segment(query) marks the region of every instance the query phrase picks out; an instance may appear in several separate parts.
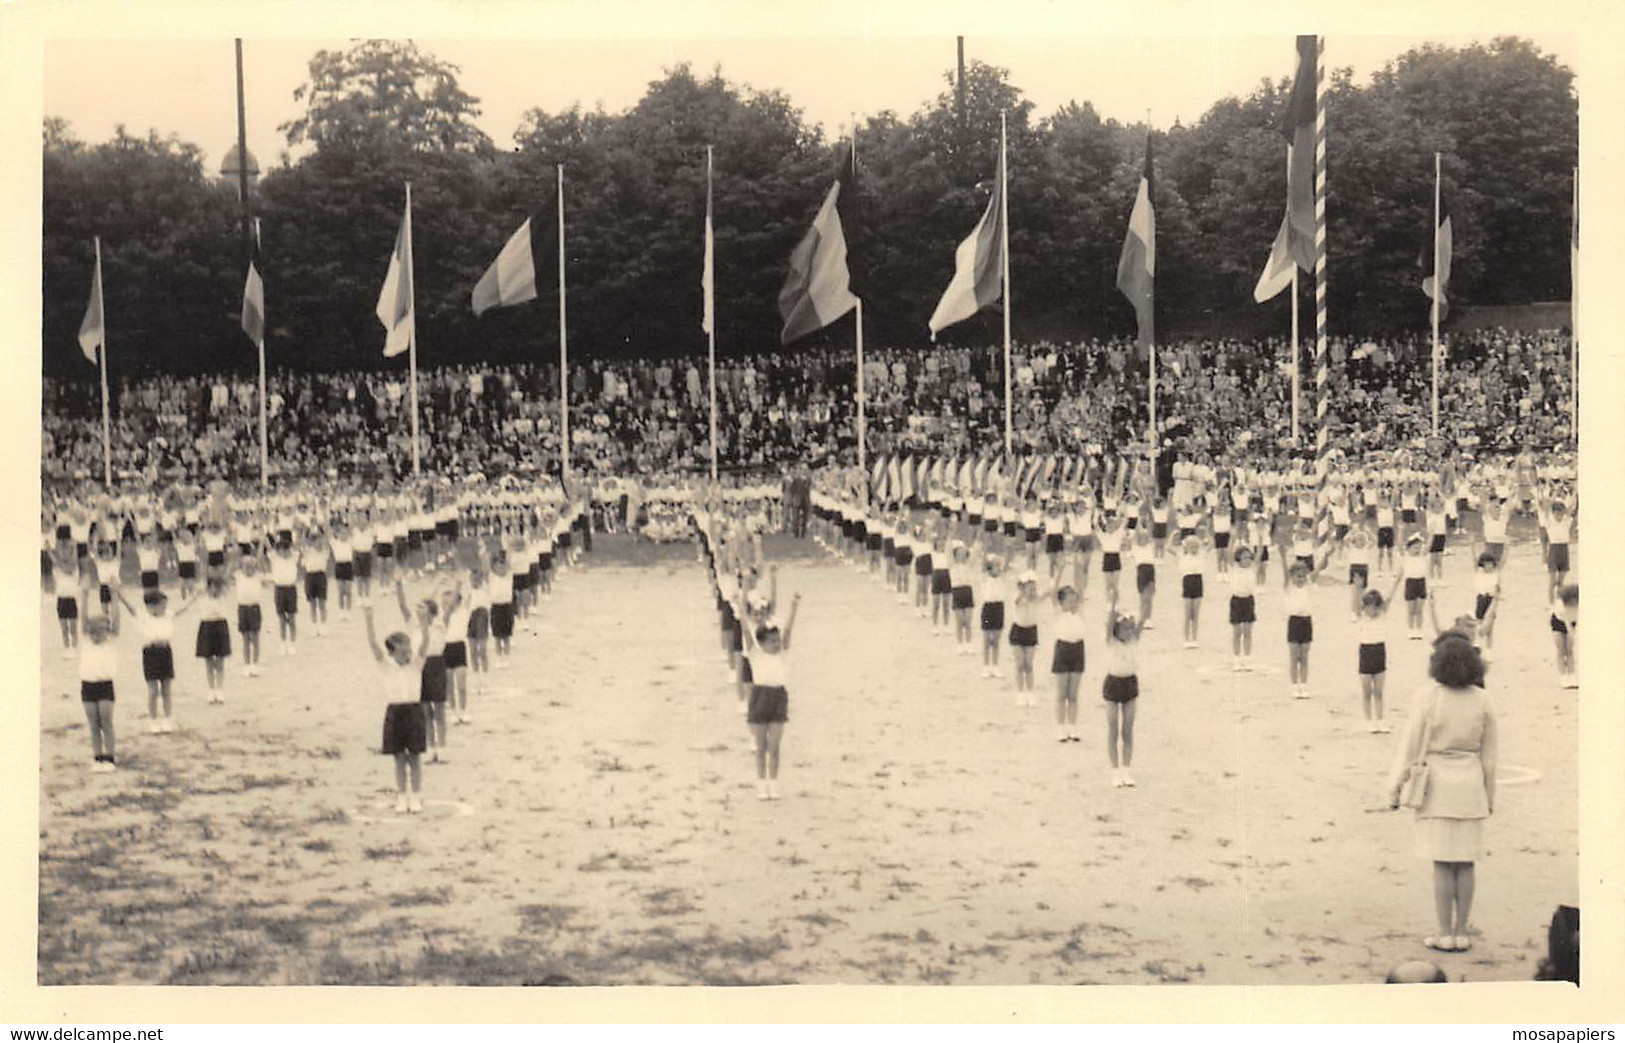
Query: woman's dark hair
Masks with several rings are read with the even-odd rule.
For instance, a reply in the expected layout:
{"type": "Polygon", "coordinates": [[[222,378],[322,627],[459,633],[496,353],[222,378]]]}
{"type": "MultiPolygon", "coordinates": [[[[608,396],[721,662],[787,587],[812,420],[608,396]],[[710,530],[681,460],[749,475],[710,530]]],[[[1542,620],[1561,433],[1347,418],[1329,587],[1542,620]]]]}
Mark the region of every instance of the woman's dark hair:
{"type": "Polygon", "coordinates": [[[1453,688],[1482,687],[1486,674],[1486,667],[1479,652],[1467,635],[1459,631],[1451,630],[1442,634],[1435,642],[1429,665],[1429,675],[1442,686],[1453,688]]]}

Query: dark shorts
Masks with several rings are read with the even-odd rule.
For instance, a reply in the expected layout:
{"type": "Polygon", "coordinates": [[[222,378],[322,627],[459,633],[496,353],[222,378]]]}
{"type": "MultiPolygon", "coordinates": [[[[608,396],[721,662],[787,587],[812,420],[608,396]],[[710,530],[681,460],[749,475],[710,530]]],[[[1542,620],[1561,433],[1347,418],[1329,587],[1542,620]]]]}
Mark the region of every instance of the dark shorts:
{"type": "Polygon", "coordinates": [[[1187,574],[1182,577],[1182,596],[1187,599],[1198,599],[1204,597],[1204,577],[1200,574],[1187,574]]]}
{"type": "Polygon", "coordinates": [[[1085,534],[1075,537],[1074,543],[1076,550],[1082,553],[1091,553],[1095,550],[1097,541],[1092,534],[1085,534]]]}
{"type": "Polygon", "coordinates": [[[1313,624],[1311,616],[1293,615],[1288,618],[1287,635],[1287,643],[1292,644],[1307,644],[1313,642],[1313,624]]]}
{"type": "Polygon", "coordinates": [[[986,632],[997,632],[1002,630],[1004,626],[1005,606],[1003,601],[991,601],[983,603],[981,608],[980,621],[980,629],[986,632]]]}
{"type": "Polygon", "coordinates": [[[884,541],[881,535],[877,533],[871,533],[866,535],[866,547],[868,551],[875,552],[882,550],[884,541]]]}
{"type": "Polygon", "coordinates": [[[99,702],[113,702],[115,698],[113,681],[109,680],[100,681],[81,681],[81,700],[86,703],[99,702]]]}
{"type": "Polygon", "coordinates": [[[934,569],[932,573],[931,594],[948,594],[952,589],[949,570],[944,569],[934,569]]]}
{"type": "Polygon", "coordinates": [[[1009,633],[1009,643],[1016,647],[1036,647],[1038,640],[1038,627],[1034,626],[1025,626],[1017,624],[1011,626],[1009,633]]]}
{"type": "Polygon", "coordinates": [[[953,609],[968,609],[973,606],[974,600],[972,587],[965,585],[953,587],[951,591],[953,609]]]}
{"type": "Polygon", "coordinates": [[[996,533],[999,529],[999,524],[997,520],[990,518],[983,518],[983,528],[986,533],[996,533]]]}
{"type": "Polygon", "coordinates": [[[1025,543],[1038,543],[1044,534],[1042,528],[1038,527],[1026,527],[1024,534],[1025,543]]]}
{"type": "Polygon", "coordinates": [[[1548,547],[1547,560],[1548,568],[1554,571],[1567,572],[1570,566],[1569,545],[1553,543],[1548,547]]]}
{"type": "Polygon", "coordinates": [[[1125,677],[1108,675],[1103,680],[1103,699],[1108,702],[1123,704],[1131,702],[1137,699],[1139,693],[1137,676],[1129,676],[1125,677]]]}
{"type": "Polygon", "coordinates": [[[240,605],[237,608],[237,628],[240,633],[247,634],[258,634],[262,627],[262,610],[259,604],[240,605]]]}
{"type": "Polygon", "coordinates": [[[394,545],[392,541],[390,542],[380,542],[375,544],[375,556],[381,559],[391,559],[394,555],[394,545]]]}
{"type": "Polygon", "coordinates": [[[499,602],[493,604],[490,611],[491,635],[498,639],[508,639],[512,637],[514,626],[514,609],[512,604],[507,602],[499,602]]]}
{"type": "Polygon", "coordinates": [[[1017,535],[1018,527],[1017,523],[1013,521],[1006,521],[1003,526],[1003,532],[1006,537],[1014,537],[1017,535]]]}
{"type": "Polygon", "coordinates": [[[354,561],[354,575],[360,579],[371,579],[373,566],[373,556],[370,552],[356,551],[354,561]]]}
{"type": "Polygon", "coordinates": [[[1101,566],[1102,572],[1109,573],[1114,573],[1121,570],[1121,557],[1119,552],[1105,552],[1102,558],[1102,562],[1101,566]]]}
{"type": "Polygon", "coordinates": [[[916,575],[924,577],[932,574],[933,557],[930,553],[923,553],[914,559],[914,567],[916,575]]]}
{"type": "Polygon", "coordinates": [[[1550,628],[1552,632],[1560,634],[1567,634],[1569,629],[1565,621],[1554,614],[1550,616],[1550,628]]]}
{"type": "Polygon", "coordinates": [[[1395,531],[1393,527],[1385,526],[1377,529],[1377,547],[1380,549],[1392,549],[1395,545],[1395,531]]]}
{"type": "Polygon", "coordinates": [[[894,549],[894,560],[897,566],[904,568],[910,565],[913,559],[913,550],[909,547],[905,546],[894,549]]]}
{"type": "Polygon", "coordinates": [[[1064,534],[1052,532],[1047,534],[1045,538],[1045,551],[1050,554],[1054,554],[1062,552],[1064,548],[1064,534]]]}
{"type": "Polygon", "coordinates": [[[1138,591],[1143,592],[1155,589],[1155,565],[1150,563],[1139,563],[1136,568],[1136,586],[1138,591]]]}
{"type": "Polygon", "coordinates": [[[168,643],[143,646],[142,653],[143,676],[148,681],[173,679],[175,675],[172,649],[168,643]]]}
{"type": "Polygon", "coordinates": [[[1385,673],[1386,669],[1386,643],[1363,643],[1359,645],[1358,662],[1358,673],[1362,675],[1375,675],[1385,673]]]}
{"type": "Polygon", "coordinates": [[[888,557],[894,557],[896,549],[895,540],[893,537],[884,537],[881,542],[881,547],[882,553],[888,557]]]}
{"type": "Polygon", "coordinates": [[[1430,539],[1429,548],[1429,553],[1442,553],[1446,548],[1446,534],[1433,534],[1430,539]]]}
{"type": "Polygon", "coordinates": [[[221,567],[224,563],[225,558],[223,550],[212,550],[207,553],[207,562],[210,567],[221,567]]]}
{"type": "Polygon", "coordinates": [[[1404,508],[1401,512],[1401,519],[1404,524],[1414,524],[1417,517],[1417,510],[1413,508],[1404,508]]]}
{"type": "Polygon", "coordinates": [[[747,712],[747,722],[753,724],[783,723],[788,720],[788,692],[783,686],[766,686],[753,684],[749,698],[747,712]]]}
{"type": "Polygon", "coordinates": [[[305,595],[308,600],[325,600],[327,595],[327,576],[325,571],[309,572],[305,578],[305,595]]]}
{"type": "Polygon", "coordinates": [[[740,684],[752,684],[754,675],[750,662],[749,657],[745,655],[741,655],[736,672],[736,682],[740,684]]]}
{"type": "Polygon", "coordinates": [[[223,658],[229,656],[232,649],[229,628],[225,619],[200,621],[198,628],[195,650],[195,655],[200,658],[223,658]]]}
{"type": "Polygon", "coordinates": [[[420,679],[420,702],[429,703],[442,703],[446,701],[447,687],[447,663],[442,655],[431,655],[423,660],[420,679]]]}
{"type": "Polygon", "coordinates": [[[1494,596],[1490,594],[1477,594],[1475,601],[1475,605],[1474,614],[1476,619],[1483,620],[1494,600],[1494,596]]]}
{"type": "Polygon", "coordinates": [[[528,570],[527,571],[514,573],[511,578],[511,589],[516,594],[521,594],[530,588],[532,584],[532,580],[528,570]]]}
{"type": "Polygon", "coordinates": [[[145,589],[154,589],[158,587],[159,583],[159,573],[155,570],[143,570],[140,574],[140,585],[145,589]]]}
{"type": "Polygon", "coordinates": [[[553,567],[553,554],[550,552],[544,552],[539,555],[538,562],[541,573],[546,574],[551,572],[553,567]]]}
{"type": "Polygon", "coordinates": [[[1152,529],[1152,534],[1153,538],[1159,540],[1166,539],[1168,532],[1168,522],[1153,522],[1152,529]]]}
{"type": "Polygon", "coordinates": [[[421,754],[427,749],[427,736],[426,719],[421,703],[391,703],[386,709],[382,735],[381,752],[385,754],[421,754]]]}
{"type": "Polygon", "coordinates": [[[572,536],[568,531],[559,535],[557,539],[557,544],[560,548],[569,549],[572,545],[572,536]]]}
{"type": "Polygon", "coordinates": [[[451,537],[455,535],[455,523],[448,520],[437,520],[435,524],[434,531],[435,535],[439,537],[451,537]]]}
{"type": "Polygon", "coordinates": [[[1421,577],[1409,577],[1404,580],[1404,600],[1409,601],[1425,600],[1427,593],[1426,579],[1421,577]]]}
{"type": "Polygon", "coordinates": [[[1498,566],[1503,561],[1505,546],[1504,542],[1487,542],[1484,549],[1484,553],[1493,556],[1498,566]]]}
{"type": "Polygon", "coordinates": [[[1059,641],[1055,642],[1052,660],[1052,673],[1082,673],[1085,668],[1085,646],[1083,641],[1059,641]]]}
{"type": "Polygon", "coordinates": [[[197,562],[194,560],[178,561],[178,572],[179,578],[184,580],[195,579],[197,575],[197,562]]]}
{"type": "Polygon", "coordinates": [[[334,576],[337,581],[342,582],[348,582],[353,580],[355,575],[355,567],[353,561],[345,561],[343,562],[336,562],[334,566],[334,576]]]}
{"type": "Polygon", "coordinates": [[[461,640],[455,640],[446,642],[443,654],[445,668],[449,670],[467,666],[467,650],[465,642],[461,640]]]}
{"type": "Polygon", "coordinates": [[[1255,608],[1255,600],[1253,596],[1241,596],[1233,595],[1230,600],[1229,619],[1231,624],[1252,623],[1256,621],[1255,608]]]}
{"type": "Polygon", "coordinates": [[[1369,584],[1369,564],[1351,564],[1349,567],[1349,583],[1352,585],[1357,584],[1363,588],[1369,584]]]}
{"type": "Polygon", "coordinates": [[[1340,542],[1346,537],[1350,530],[1350,526],[1345,523],[1337,523],[1334,528],[1334,539],[1340,542]]]}
{"type": "Polygon", "coordinates": [[[280,615],[290,615],[295,613],[297,609],[297,591],[294,585],[277,585],[274,589],[274,605],[276,612],[280,615]]]}
{"type": "Polygon", "coordinates": [[[1230,546],[1231,532],[1216,532],[1214,535],[1214,544],[1215,548],[1222,551],[1230,546]]]}
{"type": "Polygon", "coordinates": [[[488,639],[491,627],[491,615],[490,610],[484,607],[476,608],[470,613],[466,630],[467,640],[483,641],[488,639]]]}
{"type": "Polygon", "coordinates": [[[56,599],[57,617],[61,620],[78,619],[78,599],[71,596],[60,596],[56,599]]]}

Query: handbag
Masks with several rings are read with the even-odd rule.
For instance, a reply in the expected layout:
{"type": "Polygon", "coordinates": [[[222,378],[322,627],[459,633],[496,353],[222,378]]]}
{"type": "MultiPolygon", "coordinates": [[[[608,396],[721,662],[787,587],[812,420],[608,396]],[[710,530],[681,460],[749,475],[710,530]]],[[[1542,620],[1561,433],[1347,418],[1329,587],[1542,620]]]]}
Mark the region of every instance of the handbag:
{"type": "Polygon", "coordinates": [[[1416,758],[1410,765],[1406,777],[1401,786],[1400,802],[1403,807],[1420,811],[1425,801],[1429,779],[1429,768],[1426,762],[1429,729],[1433,709],[1438,697],[1435,690],[1434,699],[1430,704],[1421,726],[1421,740],[1416,758]]]}

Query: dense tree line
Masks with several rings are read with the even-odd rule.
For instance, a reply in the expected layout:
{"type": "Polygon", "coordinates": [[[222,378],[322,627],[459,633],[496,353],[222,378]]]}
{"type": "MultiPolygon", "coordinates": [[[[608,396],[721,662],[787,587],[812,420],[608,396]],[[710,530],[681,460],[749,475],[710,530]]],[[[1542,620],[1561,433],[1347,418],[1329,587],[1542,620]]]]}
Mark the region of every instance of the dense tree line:
{"type": "MultiPolygon", "coordinates": [[[[719,352],[735,355],[777,345],[776,299],[790,252],[850,150],[809,125],[790,98],[675,67],[626,112],[529,110],[506,152],[477,128],[478,102],[457,85],[457,69],[404,42],[370,41],[312,58],[302,117],[280,128],[300,158],[283,157],[255,187],[274,364],[299,367],[378,366],[382,332],[371,314],[403,206],[403,182],[412,182],[420,359],[424,365],[557,356],[555,168],[564,165],[571,347],[578,356],[702,351],[700,281],[706,145],[714,146],[719,352]],[[474,319],[469,290],[524,216],[532,216],[540,299],[474,319]]],[[[1328,81],[1329,255],[1333,333],[1374,334],[1425,326],[1434,153],[1441,152],[1456,242],[1452,297],[1456,304],[1502,304],[1567,297],[1571,170],[1578,158],[1573,73],[1526,41],[1507,37],[1463,48],[1419,47],[1396,59],[1364,85],[1335,69],[1328,81]]],[[[1040,117],[1005,70],[972,62],[964,78],[914,114],[876,113],[858,128],[856,178],[843,203],[854,278],[876,344],[922,345],[926,320],[951,274],[953,248],[978,219],[995,167],[1001,113],[1009,122],[1013,328],[1018,339],[1122,335],[1133,331],[1132,311],[1114,288],[1115,267],[1148,138],[1147,128],[1103,118],[1085,101],[1040,117]]],[[[198,147],[155,132],[87,145],[51,118],[44,129],[44,354],[47,373],[87,375],[74,340],[91,274],[92,235],[102,236],[112,363],[120,370],[248,368],[253,353],[235,325],[245,260],[236,191],[204,169],[198,147]]],[[[1266,79],[1248,97],[1220,99],[1196,124],[1148,133],[1156,167],[1159,329],[1172,333],[1278,331],[1286,326],[1286,296],[1256,307],[1249,297],[1285,205],[1285,142],[1276,130],[1290,84],[1266,79]]],[[[993,310],[944,334],[961,344],[996,340],[1000,320],[993,310]]],[[[825,336],[850,337],[850,319],[825,336]]]]}

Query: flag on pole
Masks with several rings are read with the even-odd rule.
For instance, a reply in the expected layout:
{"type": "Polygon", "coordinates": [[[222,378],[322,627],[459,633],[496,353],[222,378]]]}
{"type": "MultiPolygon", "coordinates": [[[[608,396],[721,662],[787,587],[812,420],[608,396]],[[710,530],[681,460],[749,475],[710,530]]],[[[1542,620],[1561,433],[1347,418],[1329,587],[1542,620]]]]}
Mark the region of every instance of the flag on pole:
{"type": "Polygon", "coordinates": [[[1143,348],[1153,340],[1153,307],[1155,260],[1155,223],[1152,199],[1152,151],[1148,134],[1144,169],[1131,214],[1117,273],[1117,287],[1131,302],[1137,314],[1139,342],[1143,348]]]}
{"type": "Polygon", "coordinates": [[[1275,297],[1292,285],[1294,264],[1290,249],[1290,215],[1285,215],[1271,248],[1271,252],[1253,293],[1255,303],[1262,303],[1275,297]]]}
{"type": "Polygon", "coordinates": [[[248,268],[242,303],[241,316],[241,327],[252,343],[258,345],[264,342],[265,319],[264,290],[262,280],[252,259],[248,268]]]}
{"type": "Polygon", "coordinates": [[[531,222],[528,217],[509,239],[496,258],[480,278],[472,292],[472,307],[476,317],[493,308],[517,305],[536,298],[538,294],[535,265],[531,241],[531,222]]]}
{"type": "Polygon", "coordinates": [[[1315,263],[1315,197],[1314,193],[1317,54],[1316,36],[1301,35],[1297,37],[1297,60],[1292,89],[1279,129],[1289,146],[1287,220],[1289,231],[1288,246],[1291,257],[1302,270],[1312,271],[1315,263]]]}
{"type": "Polygon", "coordinates": [[[410,211],[405,211],[375,310],[376,315],[386,331],[385,357],[395,357],[408,349],[415,321],[413,298],[410,211]]]}
{"type": "Polygon", "coordinates": [[[1001,145],[997,172],[984,213],[974,230],[960,243],[955,252],[955,272],[928,323],[933,340],[942,329],[971,317],[983,308],[1000,300],[1002,291],[1003,253],[1003,209],[1002,202],[1005,180],[1005,156],[1001,145]]]}
{"type": "Polygon", "coordinates": [[[1450,276],[1453,239],[1451,218],[1441,189],[1439,200],[1438,223],[1434,230],[1434,238],[1430,244],[1437,267],[1435,274],[1422,279],[1422,292],[1432,300],[1437,286],[1439,317],[1441,322],[1446,318],[1448,307],[1448,287],[1450,276]]]}
{"type": "Polygon", "coordinates": [[[832,323],[857,306],[857,298],[851,293],[846,244],[837,207],[841,184],[836,180],[827,194],[809,230],[791,254],[789,275],[777,299],[783,324],[781,343],[786,344],[832,323]]]}
{"type": "Polygon", "coordinates": [[[712,189],[710,177],[711,169],[711,157],[708,149],[707,168],[708,173],[704,230],[704,249],[702,279],[703,307],[702,331],[710,335],[714,330],[714,235],[712,209],[712,189]]]}
{"type": "Polygon", "coordinates": [[[103,307],[102,276],[99,251],[98,249],[88,305],[78,333],[78,341],[88,361],[94,365],[98,360],[98,349],[105,343],[105,325],[103,307]]]}

